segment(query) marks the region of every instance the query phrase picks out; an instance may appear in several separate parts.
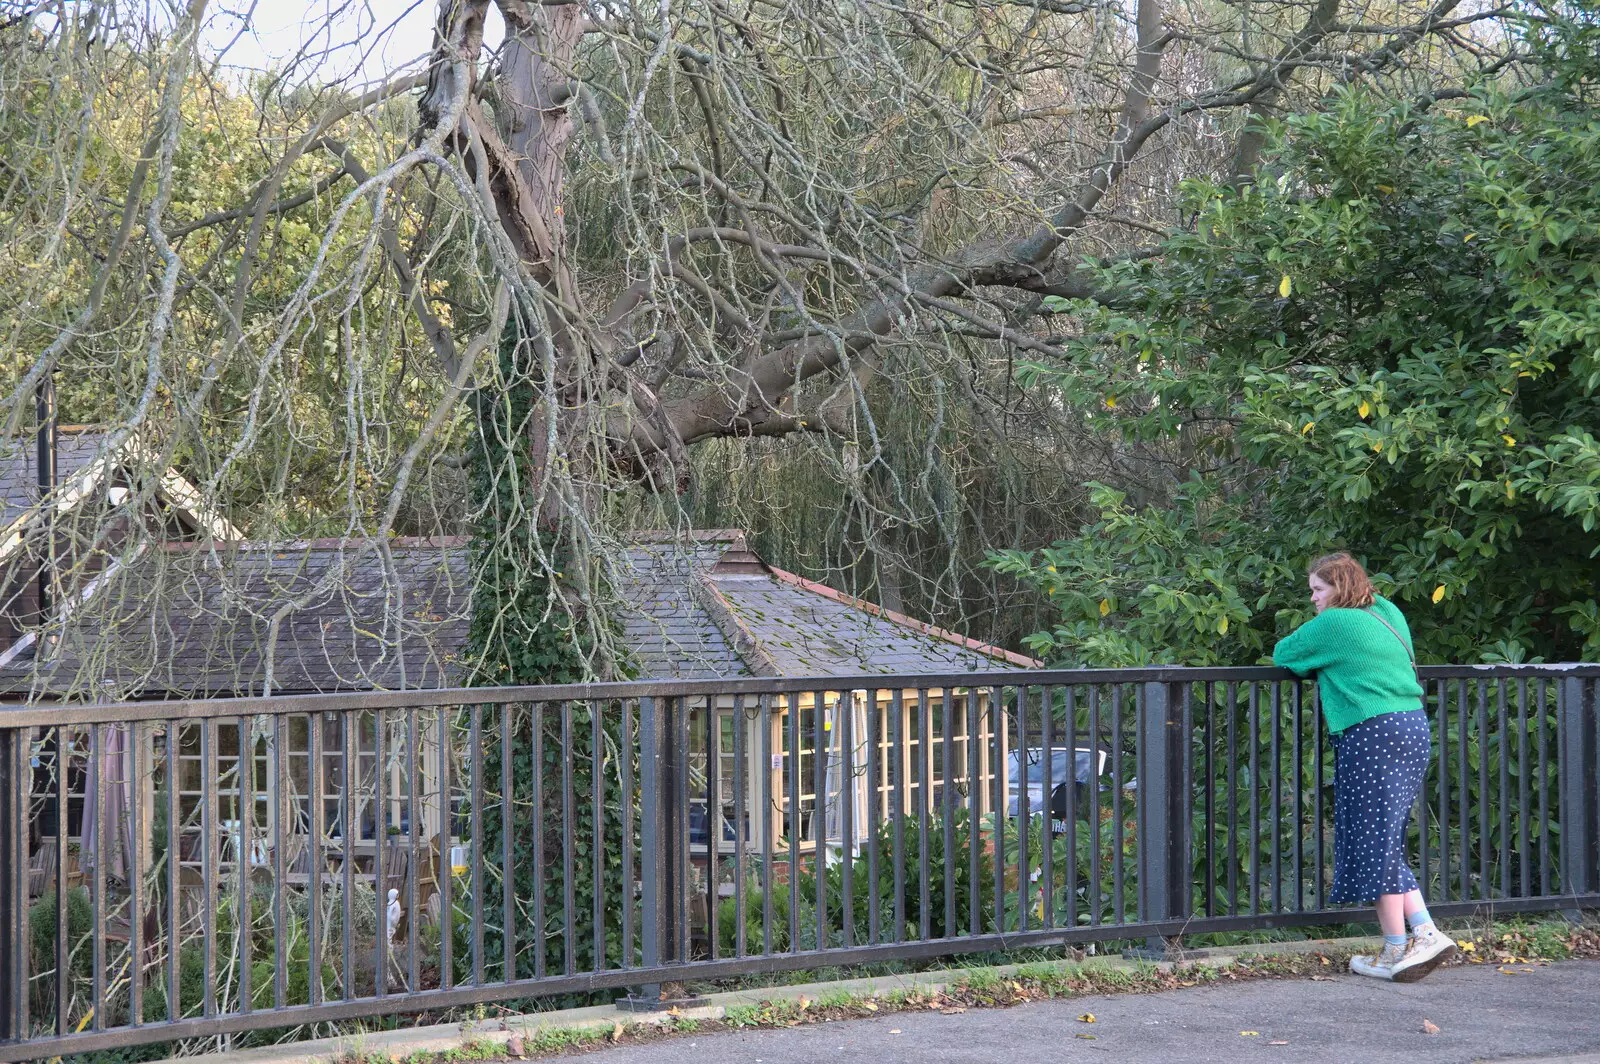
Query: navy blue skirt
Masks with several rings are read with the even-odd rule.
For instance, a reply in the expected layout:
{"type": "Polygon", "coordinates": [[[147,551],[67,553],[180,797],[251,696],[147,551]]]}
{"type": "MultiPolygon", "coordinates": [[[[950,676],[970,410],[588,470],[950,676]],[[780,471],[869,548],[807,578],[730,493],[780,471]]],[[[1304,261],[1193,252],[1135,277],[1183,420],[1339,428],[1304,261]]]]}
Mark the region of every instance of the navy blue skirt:
{"type": "Polygon", "coordinates": [[[1430,733],[1426,715],[1421,709],[1380,715],[1351,726],[1332,739],[1336,749],[1334,875],[1330,903],[1371,903],[1384,894],[1404,894],[1419,887],[1405,855],[1408,824],[1431,756],[1430,733]]]}

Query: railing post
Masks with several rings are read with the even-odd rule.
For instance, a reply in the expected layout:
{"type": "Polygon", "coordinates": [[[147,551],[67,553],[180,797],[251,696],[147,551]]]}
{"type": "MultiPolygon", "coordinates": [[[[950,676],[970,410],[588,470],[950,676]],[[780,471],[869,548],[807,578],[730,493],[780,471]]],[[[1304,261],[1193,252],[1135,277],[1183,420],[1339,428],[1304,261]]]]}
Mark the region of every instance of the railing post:
{"type": "Polygon", "coordinates": [[[1597,726],[1596,680],[1568,677],[1563,680],[1559,707],[1561,735],[1559,747],[1562,894],[1571,896],[1600,892],[1600,812],[1596,807],[1596,796],[1600,791],[1600,751],[1596,750],[1597,726]]]}
{"type": "MultiPolygon", "coordinates": [[[[640,830],[640,863],[642,887],[642,963],[647,969],[682,963],[683,929],[679,926],[685,900],[680,871],[683,867],[687,810],[676,809],[679,788],[677,765],[685,751],[674,751],[673,744],[679,733],[685,700],[677,697],[645,697],[640,698],[639,727],[639,776],[641,787],[640,830]]],[[[678,1004],[671,984],[643,984],[637,993],[620,1000],[619,1006],[635,1011],[658,1011],[678,1004]]]]}
{"type": "MultiPolygon", "coordinates": [[[[1190,737],[1183,733],[1183,684],[1160,681],[1141,684],[1137,732],[1137,854],[1139,919],[1144,922],[1179,920],[1190,916],[1191,902],[1189,847],[1189,798],[1185,784],[1185,754],[1190,737]]],[[[1125,951],[1128,958],[1164,961],[1200,955],[1197,951],[1183,951],[1180,936],[1152,935],[1144,948],[1125,951]]]]}
{"type": "Polygon", "coordinates": [[[22,1041],[27,1036],[26,990],[26,960],[29,952],[27,871],[28,859],[28,747],[32,729],[0,728],[0,1043],[22,1041]]]}

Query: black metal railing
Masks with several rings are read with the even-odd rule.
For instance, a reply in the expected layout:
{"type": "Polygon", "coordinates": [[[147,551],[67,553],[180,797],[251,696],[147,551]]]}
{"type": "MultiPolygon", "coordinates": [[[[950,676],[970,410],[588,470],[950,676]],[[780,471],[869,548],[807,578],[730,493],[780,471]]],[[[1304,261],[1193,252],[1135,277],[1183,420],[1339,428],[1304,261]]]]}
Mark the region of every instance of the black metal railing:
{"type": "MultiPolygon", "coordinates": [[[[538,997],[632,988],[636,999],[672,998],[684,980],[1095,941],[1134,940],[1160,951],[1174,936],[1369,919],[1368,910],[1329,907],[1333,765],[1312,685],[1271,669],[1151,668],[805,680],[747,679],[0,709],[0,1062],[538,997]]],[[[1417,868],[1436,914],[1569,908],[1600,903],[1600,736],[1595,723],[1600,666],[1424,667],[1435,752],[1413,827],[1417,868]]]]}

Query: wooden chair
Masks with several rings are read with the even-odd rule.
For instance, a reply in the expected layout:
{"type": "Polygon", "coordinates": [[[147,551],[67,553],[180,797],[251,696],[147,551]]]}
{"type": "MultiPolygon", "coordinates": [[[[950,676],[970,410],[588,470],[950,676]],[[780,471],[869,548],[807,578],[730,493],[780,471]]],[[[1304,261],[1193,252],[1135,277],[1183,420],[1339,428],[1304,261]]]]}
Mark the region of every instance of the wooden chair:
{"type": "Polygon", "coordinates": [[[31,857],[29,863],[29,894],[30,898],[43,896],[54,884],[59,849],[56,838],[49,836],[41,837],[39,848],[31,857]]]}

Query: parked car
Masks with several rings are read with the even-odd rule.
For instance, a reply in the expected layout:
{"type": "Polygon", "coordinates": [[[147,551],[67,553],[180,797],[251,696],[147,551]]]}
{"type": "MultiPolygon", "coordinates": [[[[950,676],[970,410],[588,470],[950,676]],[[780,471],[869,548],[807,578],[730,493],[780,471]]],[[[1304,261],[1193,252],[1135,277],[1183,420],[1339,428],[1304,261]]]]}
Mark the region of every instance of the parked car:
{"type": "Polygon", "coordinates": [[[1046,780],[1045,747],[1027,748],[1025,758],[1018,756],[1023,752],[1014,750],[1007,757],[1007,815],[1014,818],[1019,815],[1021,785],[1027,786],[1029,817],[1042,816],[1046,805],[1045,795],[1048,788],[1052,834],[1063,834],[1066,830],[1065,818],[1068,812],[1067,786],[1075,786],[1074,803],[1079,816],[1091,806],[1090,784],[1096,777],[1105,775],[1109,754],[1105,749],[1072,748],[1051,746],[1049,781],[1046,780]]]}

